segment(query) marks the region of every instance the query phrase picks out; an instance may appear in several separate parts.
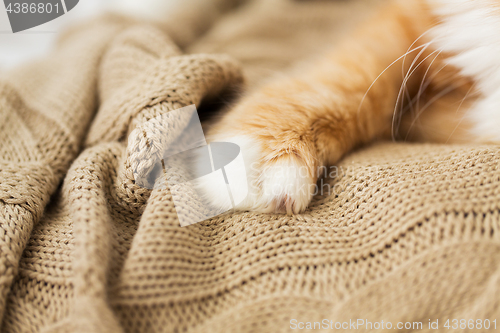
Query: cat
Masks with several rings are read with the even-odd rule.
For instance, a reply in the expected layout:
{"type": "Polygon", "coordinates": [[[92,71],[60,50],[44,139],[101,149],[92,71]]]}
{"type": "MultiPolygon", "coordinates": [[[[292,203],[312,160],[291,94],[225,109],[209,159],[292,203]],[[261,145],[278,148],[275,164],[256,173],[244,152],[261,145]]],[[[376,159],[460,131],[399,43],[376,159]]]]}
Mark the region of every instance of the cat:
{"type": "MultiPolygon", "coordinates": [[[[354,148],[382,139],[412,140],[443,143],[500,143],[500,60],[497,56],[500,45],[500,0],[388,0],[374,19],[366,23],[318,61],[312,62],[306,67],[270,81],[242,98],[223,115],[206,133],[209,142],[222,141],[235,143],[241,148],[248,180],[248,194],[243,202],[237,205],[237,210],[271,213],[299,214],[306,210],[315,190],[319,169],[336,163],[354,148]]],[[[208,181],[200,185],[205,198],[212,206],[223,207],[228,206],[227,200],[211,192],[214,185],[208,181]]]]}
{"type": "MultiPolygon", "coordinates": [[[[319,168],[334,164],[355,147],[383,138],[394,138],[443,143],[500,143],[500,59],[496,50],[500,45],[500,0],[395,0],[385,6],[374,20],[369,22],[320,60],[301,70],[267,83],[238,102],[208,131],[209,141],[223,141],[237,143],[241,148],[246,167],[249,185],[249,195],[235,208],[256,212],[297,214],[305,211],[313,196],[319,168]]],[[[206,197],[212,205],[221,206],[227,204],[212,193],[206,197]]],[[[213,184],[205,183],[202,187],[208,194],[213,184]]]]}

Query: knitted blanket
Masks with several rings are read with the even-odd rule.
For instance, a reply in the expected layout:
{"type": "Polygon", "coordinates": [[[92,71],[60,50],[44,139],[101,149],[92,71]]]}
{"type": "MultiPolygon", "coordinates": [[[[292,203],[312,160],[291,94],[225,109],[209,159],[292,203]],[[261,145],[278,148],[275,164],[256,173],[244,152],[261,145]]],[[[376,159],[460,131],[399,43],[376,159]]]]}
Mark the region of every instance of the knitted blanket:
{"type": "Polygon", "coordinates": [[[128,134],[146,121],[185,106],[213,100],[232,89],[251,89],[271,74],[317,52],[321,46],[332,44],[362,16],[368,1],[349,2],[268,0],[249,2],[215,0],[157,25],[107,15],[68,30],[48,57],[0,76],[0,332],[286,332],[309,328],[318,331],[336,331],[495,332],[500,326],[500,152],[497,146],[483,146],[379,143],[356,151],[343,159],[320,184],[321,190],[305,213],[292,216],[245,212],[223,215],[186,227],[180,227],[169,189],[148,190],[135,184],[127,142],[128,134]]]}

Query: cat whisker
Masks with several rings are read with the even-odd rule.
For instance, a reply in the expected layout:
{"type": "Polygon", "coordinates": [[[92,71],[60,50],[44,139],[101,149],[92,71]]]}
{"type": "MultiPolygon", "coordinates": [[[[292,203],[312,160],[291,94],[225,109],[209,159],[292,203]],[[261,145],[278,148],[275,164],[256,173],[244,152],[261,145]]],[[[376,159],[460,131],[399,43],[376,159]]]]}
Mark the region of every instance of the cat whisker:
{"type": "MultiPolygon", "coordinates": [[[[428,45],[422,49],[413,60],[406,74],[404,74],[404,63],[402,66],[403,79],[402,83],[395,106],[395,113],[399,104],[400,104],[400,111],[398,114],[394,113],[392,128],[391,132],[394,140],[397,135],[398,135],[397,130],[399,126],[401,116],[403,112],[404,101],[404,97],[406,97],[410,103],[408,104],[413,114],[413,104],[411,103],[411,97],[408,90],[407,85],[408,80],[414,72],[420,65],[422,62],[412,71],[413,68],[416,62],[427,49],[430,46],[428,45]],[[400,118],[397,122],[398,122],[398,127],[397,125],[395,130],[394,125],[396,117],[400,118]],[[403,90],[405,95],[403,97],[401,103],[399,102],[403,90]]],[[[406,59],[406,56],[403,61],[403,63],[406,59]]]]}
{"type": "MultiPolygon", "coordinates": [[[[429,30],[423,33],[417,38],[412,43],[407,50],[407,52],[422,38],[427,34],[429,33],[429,30]]],[[[406,75],[405,71],[405,67],[406,59],[407,55],[404,56],[402,63],[401,72],[402,76],[402,80],[404,80],[406,75]]],[[[408,89],[405,88],[405,93],[409,101],[411,98],[408,89]]],[[[417,56],[417,58],[419,58],[422,51],[423,51],[428,48],[427,47],[427,45],[417,56]]],[[[413,109],[411,101],[409,104],[412,111],[413,113],[413,109]]]]}
{"type": "MultiPolygon", "coordinates": [[[[427,88],[440,71],[448,65],[446,64],[440,68],[440,69],[433,73],[433,75],[426,80],[426,76],[432,65],[434,61],[439,55],[440,54],[436,55],[436,56],[428,67],[420,85],[418,94],[414,96],[411,100],[409,104],[412,105],[416,103],[418,103],[417,107],[417,111],[419,108],[419,104],[420,98],[423,93],[427,88]]],[[[404,114],[408,111],[409,107],[406,107],[403,111],[404,114]]],[[[412,115],[416,115],[413,113],[412,111],[412,115]]],[[[413,112],[413,107],[412,110],[413,112]]]]}
{"type": "MultiPolygon", "coordinates": [[[[440,50],[436,50],[432,52],[422,60],[413,68],[414,65],[418,59],[416,58],[412,63],[403,82],[397,97],[393,113],[391,132],[394,141],[397,135],[395,131],[396,117],[401,116],[403,109],[403,102],[401,102],[402,98],[401,97],[403,93],[403,89],[407,89],[406,88],[407,83],[411,77],[420,66],[430,57],[435,53],[440,50]],[[399,105],[401,105],[399,114],[397,111],[399,105]]],[[[423,53],[424,49],[419,53],[418,58],[423,53]]],[[[426,48],[431,44],[429,42],[426,48]]]]}
{"type": "MultiPolygon", "coordinates": [[[[425,91],[432,80],[439,72],[447,66],[446,64],[433,74],[432,78],[426,81],[427,76],[432,66],[436,60],[443,51],[439,51],[432,60],[427,68],[421,81],[417,95],[409,102],[412,107],[415,102],[416,104],[416,112],[414,112],[413,106],[411,109],[411,113],[415,120],[418,117],[420,108],[420,101],[423,91],[425,91]]],[[[399,116],[400,120],[398,124],[398,129],[399,127],[402,116],[402,112],[399,116]]],[[[410,131],[408,131],[405,138],[405,142],[407,139],[410,131]]]]}
{"type": "Polygon", "coordinates": [[[405,53],[395,60],[380,73],[371,84],[363,96],[358,107],[357,112],[357,113],[358,118],[363,104],[368,94],[378,80],[385,72],[399,61],[405,57],[409,54],[428,45],[430,43],[426,43],[426,44],[421,45],[405,53]]]}
{"type": "MultiPolygon", "coordinates": [[[[412,121],[408,130],[408,134],[409,133],[415,124],[418,118],[425,110],[442,97],[449,93],[457,88],[458,87],[453,86],[449,86],[445,89],[444,89],[437,94],[430,100],[427,102],[421,110],[419,110],[417,114],[412,121]]],[[[465,84],[464,82],[462,85],[465,84]]]]}
{"type": "MultiPolygon", "coordinates": [[[[471,92],[475,88],[476,84],[476,82],[474,82],[469,89],[462,100],[461,101],[456,111],[457,114],[465,101],[468,97],[471,92]]],[[[467,114],[465,113],[464,113],[457,124],[453,130],[450,134],[448,138],[445,143],[447,144],[453,135],[462,123],[465,118],[466,118],[467,114]]]]}

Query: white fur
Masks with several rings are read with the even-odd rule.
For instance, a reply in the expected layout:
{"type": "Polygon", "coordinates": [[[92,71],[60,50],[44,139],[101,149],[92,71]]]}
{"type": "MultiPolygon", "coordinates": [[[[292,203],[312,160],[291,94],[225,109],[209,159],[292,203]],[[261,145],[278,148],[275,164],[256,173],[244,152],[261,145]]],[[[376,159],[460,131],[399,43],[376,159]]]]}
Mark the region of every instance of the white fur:
{"type": "Polygon", "coordinates": [[[314,184],[308,173],[307,167],[296,159],[288,160],[277,162],[271,162],[271,166],[266,167],[261,171],[260,178],[262,188],[261,201],[270,207],[274,210],[291,212],[296,213],[303,211],[307,206],[312,196],[314,184]]]}
{"type": "MultiPolygon", "coordinates": [[[[229,142],[235,143],[240,147],[246,170],[248,189],[248,193],[245,199],[234,207],[239,210],[247,210],[266,213],[279,211],[280,212],[297,213],[303,211],[307,206],[314,191],[314,182],[308,175],[306,166],[297,159],[286,159],[286,161],[262,161],[263,152],[258,141],[248,135],[231,136],[210,141],[229,142]]],[[[226,199],[219,197],[210,190],[216,186],[208,181],[198,185],[206,200],[215,208],[226,207],[228,203],[226,199]]],[[[235,198],[241,194],[232,192],[235,198]]],[[[246,188],[241,185],[241,189],[246,188]]]]}
{"type": "Polygon", "coordinates": [[[442,23],[432,30],[438,47],[442,50],[457,54],[449,59],[449,63],[460,69],[462,74],[474,78],[476,82],[475,88],[484,96],[467,112],[467,116],[473,123],[472,134],[479,140],[500,142],[500,10],[499,3],[494,0],[427,0],[436,7],[435,13],[440,16],[442,23]]]}
{"type": "MultiPolygon", "coordinates": [[[[242,207],[252,207],[251,203],[254,199],[252,195],[256,191],[252,192],[250,185],[253,181],[252,175],[249,171],[253,162],[259,158],[260,151],[256,145],[252,145],[247,137],[243,136],[237,136],[232,138],[224,139],[210,140],[210,142],[229,142],[237,144],[241,148],[241,152],[244,162],[244,166],[247,176],[244,178],[236,180],[236,184],[232,184],[233,197],[243,197],[248,188],[248,194],[244,200],[235,207],[239,209],[245,209],[242,207]],[[244,181],[248,184],[243,184],[244,181]]],[[[196,185],[198,193],[203,197],[204,201],[209,203],[214,208],[218,210],[229,210],[232,206],[232,204],[229,197],[227,197],[225,192],[221,193],[214,192],[214,189],[218,187],[217,179],[205,177],[197,181],[196,185]]],[[[206,161],[201,160],[196,163],[206,163],[206,161]]]]}

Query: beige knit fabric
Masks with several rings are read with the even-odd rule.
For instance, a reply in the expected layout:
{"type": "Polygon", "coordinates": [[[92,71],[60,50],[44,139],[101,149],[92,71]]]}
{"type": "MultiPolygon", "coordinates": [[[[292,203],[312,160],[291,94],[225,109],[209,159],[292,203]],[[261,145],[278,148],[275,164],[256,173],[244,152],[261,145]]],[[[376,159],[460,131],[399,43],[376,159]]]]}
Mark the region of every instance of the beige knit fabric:
{"type": "MultiPolygon", "coordinates": [[[[270,73],[320,49],[313,41],[336,40],[335,34],[351,25],[349,21],[365,3],[268,0],[243,5],[226,14],[202,37],[193,42],[194,31],[182,41],[183,32],[193,21],[172,22],[159,28],[109,16],[75,27],[64,36],[49,58],[22,67],[0,79],[0,297],[1,332],[289,332],[291,319],[303,322],[365,320],[373,322],[423,322],[422,332],[454,332],[443,327],[446,319],[479,319],[500,320],[500,149],[495,146],[458,146],[396,143],[379,143],[353,153],[342,160],[321,185],[322,190],[304,214],[292,216],[246,213],[221,216],[181,229],[168,190],[145,190],[134,184],[127,135],[150,119],[186,105],[195,104],[232,89],[240,89],[245,76],[254,87],[270,73]],[[428,330],[428,320],[440,322],[440,330],[428,330]],[[284,58],[293,43],[301,51],[284,58]],[[184,55],[170,38],[191,53],[184,55]],[[241,64],[227,56],[200,52],[231,54],[241,64]]],[[[471,332],[494,331],[474,328],[471,332]]]]}

